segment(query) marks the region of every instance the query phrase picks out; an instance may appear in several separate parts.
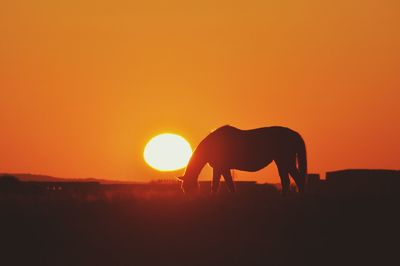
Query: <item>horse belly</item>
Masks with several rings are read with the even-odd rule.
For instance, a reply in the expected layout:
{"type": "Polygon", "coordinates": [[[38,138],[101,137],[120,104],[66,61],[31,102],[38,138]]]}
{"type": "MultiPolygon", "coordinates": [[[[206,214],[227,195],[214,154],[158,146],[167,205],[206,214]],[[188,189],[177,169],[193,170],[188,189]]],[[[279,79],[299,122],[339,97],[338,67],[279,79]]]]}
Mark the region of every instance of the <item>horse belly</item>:
{"type": "Polygon", "coordinates": [[[210,159],[209,163],[213,168],[214,166],[229,169],[234,169],[254,172],[262,169],[272,162],[274,158],[274,147],[267,141],[258,138],[252,139],[244,138],[235,138],[221,143],[224,145],[215,145],[213,151],[210,155],[209,159],[210,159]]]}
{"type": "Polygon", "coordinates": [[[231,162],[233,165],[233,169],[245,171],[250,171],[252,172],[260,170],[270,164],[273,160],[273,156],[259,147],[253,147],[249,149],[242,149],[238,151],[231,154],[231,162]]]}
{"type": "Polygon", "coordinates": [[[265,160],[247,160],[238,162],[230,169],[237,169],[237,170],[253,172],[258,171],[264,168],[268,165],[273,161],[272,159],[269,159],[265,160]]]}

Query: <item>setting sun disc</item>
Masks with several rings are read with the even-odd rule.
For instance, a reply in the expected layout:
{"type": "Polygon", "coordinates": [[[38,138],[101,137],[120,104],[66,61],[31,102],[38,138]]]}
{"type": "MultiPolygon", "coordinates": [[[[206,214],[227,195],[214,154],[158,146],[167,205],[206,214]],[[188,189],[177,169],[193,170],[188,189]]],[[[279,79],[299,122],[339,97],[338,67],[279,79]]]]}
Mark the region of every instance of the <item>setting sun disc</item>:
{"type": "Polygon", "coordinates": [[[156,136],[149,141],[145,147],[144,152],[144,158],[147,164],[153,168],[160,171],[173,171],[181,169],[185,167],[188,163],[192,154],[192,149],[189,143],[182,137],[178,135],[169,133],[165,133],[156,136]]]}

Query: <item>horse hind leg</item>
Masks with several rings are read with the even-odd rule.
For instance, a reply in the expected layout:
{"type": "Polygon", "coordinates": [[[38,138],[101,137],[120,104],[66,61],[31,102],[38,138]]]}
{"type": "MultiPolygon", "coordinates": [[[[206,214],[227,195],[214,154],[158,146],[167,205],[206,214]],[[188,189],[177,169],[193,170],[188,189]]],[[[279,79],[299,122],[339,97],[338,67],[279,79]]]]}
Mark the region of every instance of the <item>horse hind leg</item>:
{"type": "Polygon", "coordinates": [[[296,164],[296,155],[294,154],[290,156],[289,156],[284,159],[280,160],[277,161],[278,168],[281,179],[282,185],[282,190],[283,194],[287,193],[288,192],[284,190],[288,189],[290,185],[289,172],[295,182],[299,192],[303,193],[304,192],[305,182],[305,177],[301,175],[298,168],[296,164]]]}
{"type": "Polygon", "coordinates": [[[291,175],[295,182],[298,188],[298,190],[301,194],[302,193],[304,192],[305,184],[305,177],[301,175],[296,162],[297,158],[296,155],[292,155],[290,160],[288,160],[288,167],[290,175],[291,175]]]}
{"type": "Polygon", "coordinates": [[[281,181],[282,189],[282,195],[285,196],[288,194],[290,185],[289,172],[289,170],[286,164],[282,162],[277,162],[278,170],[281,181]]]}
{"type": "Polygon", "coordinates": [[[305,182],[304,177],[302,177],[298,169],[295,166],[291,168],[290,173],[290,174],[293,178],[297,186],[300,193],[303,193],[305,188],[305,182]]]}

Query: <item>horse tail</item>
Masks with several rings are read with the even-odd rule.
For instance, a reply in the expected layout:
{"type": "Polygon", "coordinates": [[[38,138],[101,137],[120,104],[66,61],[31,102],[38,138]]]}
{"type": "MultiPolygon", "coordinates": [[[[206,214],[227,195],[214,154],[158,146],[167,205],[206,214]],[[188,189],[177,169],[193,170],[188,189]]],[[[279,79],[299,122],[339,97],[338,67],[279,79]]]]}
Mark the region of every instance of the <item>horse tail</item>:
{"type": "Polygon", "coordinates": [[[307,174],[307,161],[306,148],[305,143],[301,136],[299,136],[299,143],[297,153],[298,169],[301,177],[305,179],[305,178],[307,174]]]}

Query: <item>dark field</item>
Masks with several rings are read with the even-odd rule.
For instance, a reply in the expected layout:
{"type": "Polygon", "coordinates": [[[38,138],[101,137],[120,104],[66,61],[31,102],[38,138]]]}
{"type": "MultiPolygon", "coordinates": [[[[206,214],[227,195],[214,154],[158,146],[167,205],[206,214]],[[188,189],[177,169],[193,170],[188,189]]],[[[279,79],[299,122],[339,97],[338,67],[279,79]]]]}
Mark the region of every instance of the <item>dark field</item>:
{"type": "Polygon", "coordinates": [[[232,196],[222,191],[218,196],[211,197],[205,193],[195,196],[184,196],[176,185],[164,188],[148,186],[138,189],[128,186],[106,186],[85,192],[51,191],[44,193],[0,193],[1,265],[368,265],[399,265],[400,259],[399,246],[399,194],[369,196],[365,195],[350,196],[319,193],[300,195],[293,193],[284,198],[272,188],[267,186],[256,186],[251,189],[242,189],[238,185],[238,192],[232,196]]]}

